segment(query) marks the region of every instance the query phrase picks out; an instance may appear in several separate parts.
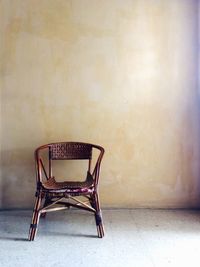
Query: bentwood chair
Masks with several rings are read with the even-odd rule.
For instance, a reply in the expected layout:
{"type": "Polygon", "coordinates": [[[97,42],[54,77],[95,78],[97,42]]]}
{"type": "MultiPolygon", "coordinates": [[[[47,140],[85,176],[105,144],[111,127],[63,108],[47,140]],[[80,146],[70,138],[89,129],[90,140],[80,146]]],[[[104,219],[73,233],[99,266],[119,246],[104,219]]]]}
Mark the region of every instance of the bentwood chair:
{"type": "Polygon", "coordinates": [[[36,235],[39,222],[40,216],[45,217],[46,213],[49,212],[63,209],[67,209],[71,207],[82,209],[94,213],[98,237],[102,238],[104,235],[104,231],[102,218],[98,194],[98,186],[101,161],[105,150],[100,146],[87,143],[75,142],[61,142],[59,143],[53,143],[44,145],[36,149],[35,154],[36,176],[37,187],[35,195],[35,204],[29,234],[29,240],[33,241],[36,235]],[[53,174],[53,170],[52,165],[59,160],[87,160],[87,164],[86,177],[84,181],[67,181],[61,182],[57,181],[53,174]],[[93,156],[95,149],[98,153],[97,157],[93,156]]]}

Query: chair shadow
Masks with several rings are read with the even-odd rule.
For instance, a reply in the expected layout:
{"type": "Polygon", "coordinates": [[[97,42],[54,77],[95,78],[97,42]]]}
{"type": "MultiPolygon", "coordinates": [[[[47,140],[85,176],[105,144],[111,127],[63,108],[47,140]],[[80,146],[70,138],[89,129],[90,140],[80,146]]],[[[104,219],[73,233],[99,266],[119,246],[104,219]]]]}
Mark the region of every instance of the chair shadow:
{"type": "Polygon", "coordinates": [[[6,241],[29,241],[28,238],[24,238],[12,237],[0,237],[0,240],[4,241],[8,240],[6,241]]]}
{"type": "Polygon", "coordinates": [[[98,238],[98,236],[96,235],[88,234],[90,235],[86,234],[76,233],[77,234],[69,233],[62,233],[54,232],[50,232],[46,234],[49,236],[59,236],[66,237],[66,236],[70,237],[74,237],[81,238],[79,237],[90,238],[98,238]]]}

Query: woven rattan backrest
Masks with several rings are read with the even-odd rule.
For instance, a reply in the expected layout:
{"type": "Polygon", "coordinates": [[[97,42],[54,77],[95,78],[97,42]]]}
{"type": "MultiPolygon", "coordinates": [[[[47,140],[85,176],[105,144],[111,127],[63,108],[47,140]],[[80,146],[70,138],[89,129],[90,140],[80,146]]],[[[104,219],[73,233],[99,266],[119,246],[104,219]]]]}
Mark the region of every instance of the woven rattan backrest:
{"type": "Polygon", "coordinates": [[[91,159],[92,153],[92,146],[91,144],[72,142],[68,142],[64,143],[59,143],[51,144],[49,148],[50,148],[50,154],[49,152],[50,159],[54,160],[58,160],[77,159],[91,159]]]}

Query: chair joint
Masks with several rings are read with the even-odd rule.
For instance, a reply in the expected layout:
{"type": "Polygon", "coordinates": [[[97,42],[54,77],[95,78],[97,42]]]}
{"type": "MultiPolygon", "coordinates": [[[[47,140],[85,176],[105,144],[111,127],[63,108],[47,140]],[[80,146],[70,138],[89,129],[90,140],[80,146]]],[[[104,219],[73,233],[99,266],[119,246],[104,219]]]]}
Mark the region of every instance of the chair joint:
{"type": "Polygon", "coordinates": [[[37,191],[36,190],[35,197],[38,197],[39,196],[39,192],[37,191]]]}
{"type": "Polygon", "coordinates": [[[38,228],[37,227],[37,224],[31,224],[30,227],[34,229],[38,228]]]}
{"type": "Polygon", "coordinates": [[[100,212],[96,212],[95,214],[96,224],[99,225],[102,223],[102,220],[100,212]]]}
{"type": "Polygon", "coordinates": [[[39,190],[41,188],[42,184],[41,182],[37,182],[37,189],[39,190]]]}

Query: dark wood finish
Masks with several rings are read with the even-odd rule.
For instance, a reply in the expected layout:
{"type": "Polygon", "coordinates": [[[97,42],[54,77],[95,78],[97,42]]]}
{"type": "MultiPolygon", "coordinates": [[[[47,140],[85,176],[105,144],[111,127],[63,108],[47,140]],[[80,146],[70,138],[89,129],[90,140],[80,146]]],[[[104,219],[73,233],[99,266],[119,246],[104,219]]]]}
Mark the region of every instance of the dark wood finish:
{"type": "Polygon", "coordinates": [[[100,168],[102,158],[105,150],[100,146],[87,143],[77,142],[61,142],[57,143],[53,143],[44,145],[36,149],[35,154],[36,176],[36,180],[37,186],[35,196],[36,196],[32,219],[29,232],[29,240],[33,241],[36,235],[40,217],[45,217],[47,212],[55,211],[72,207],[85,210],[94,213],[98,237],[102,238],[104,235],[104,230],[98,194],[98,188],[100,168]],[[71,181],[57,182],[55,177],[53,176],[52,163],[55,160],[88,160],[88,167],[86,173],[86,177],[85,181],[71,181]],[[94,166],[93,172],[91,169],[93,159],[92,154],[93,150],[98,150],[99,154],[94,166]],[[45,152],[47,153],[48,163],[48,170],[47,172],[41,154],[45,152]],[[86,201],[82,201],[83,197],[86,201]],[[81,195],[81,201],[79,198],[81,195]]]}

